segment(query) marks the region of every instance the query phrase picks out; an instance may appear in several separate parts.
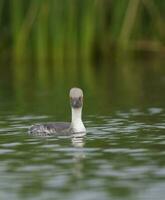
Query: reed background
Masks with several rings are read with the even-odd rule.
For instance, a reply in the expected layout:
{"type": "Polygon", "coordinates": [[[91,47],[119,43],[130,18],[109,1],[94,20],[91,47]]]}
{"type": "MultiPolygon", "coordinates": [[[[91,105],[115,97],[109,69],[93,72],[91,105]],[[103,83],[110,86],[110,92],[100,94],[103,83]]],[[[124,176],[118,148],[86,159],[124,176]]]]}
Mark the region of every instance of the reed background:
{"type": "Polygon", "coordinates": [[[153,51],[157,51],[164,50],[165,34],[164,22],[165,16],[165,1],[159,0],[75,0],[31,0],[27,1],[17,0],[0,0],[0,45],[1,57],[4,56],[4,53],[8,54],[10,50],[13,60],[23,60],[29,58],[29,57],[39,61],[52,60],[57,63],[61,63],[66,60],[73,62],[77,59],[84,59],[109,58],[112,53],[112,48],[119,52],[122,48],[137,49],[141,49],[153,51]]]}
{"type": "Polygon", "coordinates": [[[0,0],[0,84],[1,98],[5,95],[12,94],[23,101],[37,91],[52,91],[54,85],[57,91],[65,93],[60,88],[68,88],[74,85],[82,86],[92,91],[102,90],[103,88],[108,91],[110,76],[114,86],[114,90],[123,90],[127,101],[130,94],[134,95],[133,99],[137,101],[139,92],[143,90],[143,74],[148,74],[148,69],[144,72],[144,67],[149,66],[156,79],[162,74],[165,49],[165,30],[164,26],[165,16],[165,0],[30,0],[26,1],[20,0],[0,0]],[[133,58],[140,54],[144,56],[144,61],[142,64],[133,58]],[[151,54],[148,60],[146,56],[146,52],[151,54]],[[156,57],[159,57],[155,62],[151,60],[156,57]],[[142,69],[138,69],[141,64],[142,69]],[[113,77],[121,77],[116,79],[113,77]]]}

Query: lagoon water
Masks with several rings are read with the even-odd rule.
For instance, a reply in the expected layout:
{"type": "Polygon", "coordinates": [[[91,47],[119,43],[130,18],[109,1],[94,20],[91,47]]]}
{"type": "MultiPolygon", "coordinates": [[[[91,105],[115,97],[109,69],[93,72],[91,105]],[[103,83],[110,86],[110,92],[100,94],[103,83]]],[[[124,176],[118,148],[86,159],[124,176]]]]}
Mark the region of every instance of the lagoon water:
{"type": "Polygon", "coordinates": [[[72,81],[65,79],[65,83],[50,80],[50,84],[40,84],[28,79],[21,84],[18,84],[20,80],[10,80],[4,76],[1,79],[0,90],[1,88],[0,107],[0,199],[10,199],[15,200],[30,199],[40,200],[44,199],[91,200],[107,200],[111,199],[116,200],[146,200],[160,200],[164,199],[165,193],[165,94],[165,71],[162,63],[157,63],[156,71],[152,61],[148,68],[144,66],[137,68],[138,64],[130,70],[125,66],[122,70],[110,70],[106,67],[107,71],[103,70],[101,71],[97,68],[92,77],[81,77],[81,82],[76,79],[72,81]],[[76,85],[83,87],[85,95],[85,101],[83,117],[87,132],[87,136],[63,137],[34,137],[27,134],[28,127],[32,124],[39,122],[70,120],[70,112],[67,92],[71,86],[76,85]]]}

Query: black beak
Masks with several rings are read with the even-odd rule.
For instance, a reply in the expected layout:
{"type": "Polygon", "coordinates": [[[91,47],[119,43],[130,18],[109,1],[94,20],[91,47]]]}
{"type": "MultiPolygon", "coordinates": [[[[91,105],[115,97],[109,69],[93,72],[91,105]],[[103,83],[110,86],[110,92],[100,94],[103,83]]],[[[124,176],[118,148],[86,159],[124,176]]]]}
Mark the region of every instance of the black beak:
{"type": "Polygon", "coordinates": [[[82,104],[81,99],[77,98],[71,98],[71,106],[74,108],[78,108],[82,107],[82,104]]]}

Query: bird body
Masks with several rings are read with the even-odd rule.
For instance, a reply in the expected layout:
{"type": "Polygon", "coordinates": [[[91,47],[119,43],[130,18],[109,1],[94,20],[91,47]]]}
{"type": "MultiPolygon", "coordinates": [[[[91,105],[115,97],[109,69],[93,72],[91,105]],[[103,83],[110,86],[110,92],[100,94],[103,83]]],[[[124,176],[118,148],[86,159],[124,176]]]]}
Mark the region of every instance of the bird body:
{"type": "Polygon", "coordinates": [[[71,88],[69,96],[70,96],[71,114],[72,112],[71,122],[50,122],[41,124],[37,124],[33,125],[29,128],[29,134],[34,135],[42,136],[59,135],[70,135],[76,133],[82,132],[86,132],[86,131],[85,127],[82,121],[82,116],[83,98],[83,93],[81,89],[79,88],[71,88]]]}

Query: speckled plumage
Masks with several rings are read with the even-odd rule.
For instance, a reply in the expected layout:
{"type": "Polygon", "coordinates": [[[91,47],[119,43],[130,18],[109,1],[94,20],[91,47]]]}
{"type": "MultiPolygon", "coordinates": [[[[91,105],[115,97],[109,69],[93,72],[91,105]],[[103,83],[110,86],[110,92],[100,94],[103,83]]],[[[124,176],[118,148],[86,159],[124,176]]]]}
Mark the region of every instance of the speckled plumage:
{"type": "Polygon", "coordinates": [[[29,134],[34,135],[42,136],[59,135],[70,135],[72,134],[71,123],[63,122],[58,122],[54,123],[52,122],[48,122],[50,123],[38,124],[32,125],[29,130],[29,134]]]}

